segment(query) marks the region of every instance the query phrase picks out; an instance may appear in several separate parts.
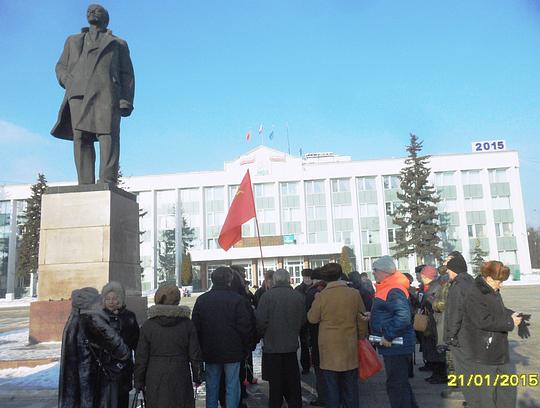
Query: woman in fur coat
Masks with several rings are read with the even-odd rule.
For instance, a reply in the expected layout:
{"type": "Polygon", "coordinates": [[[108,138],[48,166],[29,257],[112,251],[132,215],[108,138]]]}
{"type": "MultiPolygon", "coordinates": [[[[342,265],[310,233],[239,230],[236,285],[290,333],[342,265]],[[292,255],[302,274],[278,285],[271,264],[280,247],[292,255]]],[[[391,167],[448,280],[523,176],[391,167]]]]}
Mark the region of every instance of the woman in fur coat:
{"type": "Polygon", "coordinates": [[[142,325],[136,354],[135,367],[135,389],[144,391],[148,408],[195,408],[195,403],[192,381],[198,384],[202,383],[202,357],[195,327],[190,318],[190,309],[185,306],[179,306],[180,298],[180,291],[176,285],[164,285],[158,289],[155,295],[155,305],[148,310],[148,320],[142,325]]]}

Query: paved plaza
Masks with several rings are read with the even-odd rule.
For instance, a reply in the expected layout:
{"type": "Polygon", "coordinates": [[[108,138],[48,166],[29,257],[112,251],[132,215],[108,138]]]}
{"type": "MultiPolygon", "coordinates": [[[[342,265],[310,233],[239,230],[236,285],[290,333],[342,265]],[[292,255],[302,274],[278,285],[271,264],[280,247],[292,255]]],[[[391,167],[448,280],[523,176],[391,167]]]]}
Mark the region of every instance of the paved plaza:
{"type": "MultiPolygon", "coordinates": [[[[515,332],[510,335],[511,359],[516,366],[517,373],[540,373],[540,325],[535,325],[536,319],[540,319],[540,286],[514,286],[503,289],[503,297],[507,307],[532,314],[531,338],[522,341],[515,332]]],[[[0,385],[0,407],[5,408],[51,408],[56,406],[56,390],[52,389],[35,390],[31,389],[12,389],[0,385]]],[[[440,394],[446,386],[427,384],[424,380],[427,374],[417,371],[421,361],[421,355],[417,352],[417,363],[415,367],[415,376],[412,380],[413,388],[420,407],[454,408],[463,406],[460,400],[448,400],[440,398],[440,394]]],[[[372,408],[389,406],[385,391],[384,372],[360,385],[360,395],[361,407],[372,408]]],[[[5,332],[22,328],[28,325],[28,308],[24,307],[0,309],[0,331],[5,332]]],[[[518,407],[523,408],[540,407],[540,387],[522,387],[518,389],[519,402],[518,407]]],[[[249,386],[248,391],[250,395],[248,402],[248,407],[265,407],[267,399],[267,383],[263,382],[261,384],[249,386]]],[[[303,398],[306,403],[313,399],[314,377],[312,373],[302,377],[303,398]]],[[[182,304],[193,305],[194,298],[182,299],[182,304]]],[[[197,407],[204,407],[204,401],[201,397],[197,402],[197,407]]],[[[256,372],[261,370],[256,368],[256,372]]]]}

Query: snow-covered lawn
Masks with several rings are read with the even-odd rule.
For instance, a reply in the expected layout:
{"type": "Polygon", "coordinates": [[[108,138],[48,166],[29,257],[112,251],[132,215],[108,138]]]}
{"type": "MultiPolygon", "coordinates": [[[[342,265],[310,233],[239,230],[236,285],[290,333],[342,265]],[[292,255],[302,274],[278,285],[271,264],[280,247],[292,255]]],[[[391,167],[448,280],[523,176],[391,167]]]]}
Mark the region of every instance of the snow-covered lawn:
{"type": "Polygon", "coordinates": [[[15,389],[30,389],[34,390],[41,389],[58,389],[59,367],[59,363],[57,362],[31,368],[27,367],[22,367],[10,369],[4,369],[0,370],[0,390],[8,388],[12,390],[15,389]]]}
{"type": "Polygon", "coordinates": [[[28,337],[29,333],[28,329],[21,329],[0,334],[0,360],[25,360],[32,359],[59,358],[61,349],[61,342],[48,342],[31,345],[28,344],[28,337]]]}

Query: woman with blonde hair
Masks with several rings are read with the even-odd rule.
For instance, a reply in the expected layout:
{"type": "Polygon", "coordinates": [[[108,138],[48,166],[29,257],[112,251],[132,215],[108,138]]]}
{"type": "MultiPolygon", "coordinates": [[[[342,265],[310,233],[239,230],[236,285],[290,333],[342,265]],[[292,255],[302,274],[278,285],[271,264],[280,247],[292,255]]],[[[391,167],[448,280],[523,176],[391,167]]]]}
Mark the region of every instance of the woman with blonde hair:
{"type": "Polygon", "coordinates": [[[508,333],[521,323],[522,319],[521,314],[505,307],[500,292],[503,282],[509,278],[510,269],[501,262],[497,261],[488,261],[483,264],[473,286],[466,296],[462,330],[464,342],[462,346],[467,357],[472,363],[472,371],[465,374],[463,379],[457,379],[458,385],[467,385],[471,376],[470,386],[474,386],[474,401],[467,401],[469,407],[499,407],[510,408],[516,406],[517,392],[516,387],[508,386],[501,380],[505,377],[516,373],[510,363],[508,337],[508,333]],[[497,378],[501,379],[498,384],[495,384],[497,378]]]}

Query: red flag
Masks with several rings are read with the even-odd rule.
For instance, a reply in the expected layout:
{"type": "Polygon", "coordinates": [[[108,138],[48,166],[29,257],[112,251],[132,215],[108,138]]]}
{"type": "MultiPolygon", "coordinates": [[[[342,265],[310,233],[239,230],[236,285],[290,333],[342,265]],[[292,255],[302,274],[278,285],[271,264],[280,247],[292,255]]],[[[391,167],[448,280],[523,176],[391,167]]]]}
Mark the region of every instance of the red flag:
{"type": "Polygon", "coordinates": [[[251,134],[249,130],[246,134],[246,140],[248,140],[248,142],[251,138],[251,134]]]}
{"type": "Polygon", "coordinates": [[[220,233],[218,241],[221,247],[226,251],[230,249],[234,244],[242,239],[241,232],[242,223],[243,224],[256,216],[255,206],[249,170],[248,169],[238,189],[230,207],[226,218],[220,233]]]}

